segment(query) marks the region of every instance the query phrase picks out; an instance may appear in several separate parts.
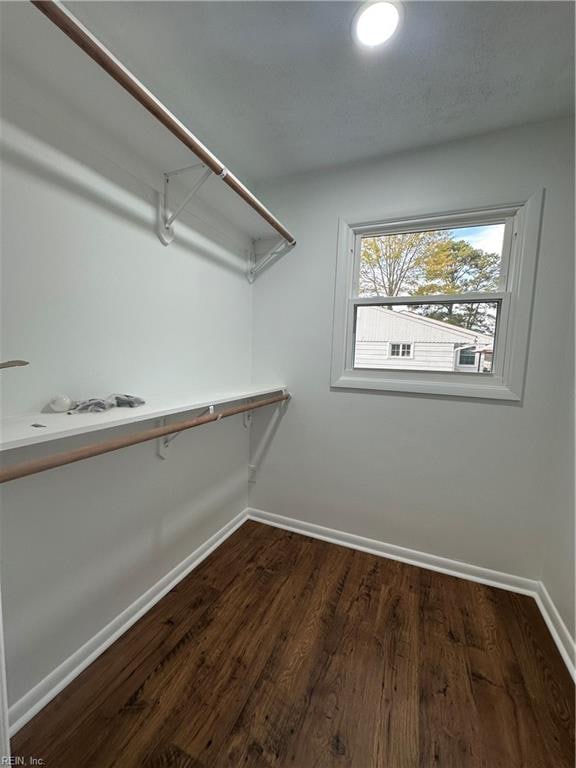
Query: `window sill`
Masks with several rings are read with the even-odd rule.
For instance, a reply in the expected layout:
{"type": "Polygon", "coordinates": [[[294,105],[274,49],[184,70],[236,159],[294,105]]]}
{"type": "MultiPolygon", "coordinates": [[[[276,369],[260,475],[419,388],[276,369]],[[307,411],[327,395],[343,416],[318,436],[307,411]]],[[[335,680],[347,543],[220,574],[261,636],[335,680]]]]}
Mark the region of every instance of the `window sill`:
{"type": "Polygon", "coordinates": [[[467,377],[473,377],[474,381],[466,381],[456,375],[450,375],[450,380],[444,373],[434,377],[427,374],[422,375],[414,374],[410,376],[401,375],[384,377],[365,370],[348,370],[342,376],[338,377],[331,382],[331,387],[337,389],[351,389],[385,391],[435,395],[454,397],[476,398],[509,401],[521,401],[521,394],[512,390],[508,385],[496,377],[484,374],[463,374],[467,377]]]}

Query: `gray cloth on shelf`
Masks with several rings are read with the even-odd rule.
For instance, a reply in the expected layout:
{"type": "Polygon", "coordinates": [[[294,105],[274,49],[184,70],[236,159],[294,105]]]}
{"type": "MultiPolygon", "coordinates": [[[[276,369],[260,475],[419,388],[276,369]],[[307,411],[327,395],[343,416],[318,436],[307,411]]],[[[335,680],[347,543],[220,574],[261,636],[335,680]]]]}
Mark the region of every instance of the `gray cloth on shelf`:
{"type": "Polygon", "coordinates": [[[106,399],[114,401],[114,405],[117,407],[127,407],[131,408],[139,406],[145,404],[145,400],[136,396],[127,394],[113,394],[106,399]]]}
{"type": "Polygon", "coordinates": [[[77,402],[72,409],[68,411],[68,414],[89,413],[94,413],[106,411],[114,407],[114,403],[110,402],[109,400],[96,398],[92,398],[87,400],[77,402]]]}
{"type": "Polygon", "coordinates": [[[145,404],[145,400],[136,396],[125,394],[113,394],[105,398],[92,398],[87,400],[76,402],[73,408],[68,411],[68,414],[91,413],[95,413],[107,411],[114,407],[126,407],[133,408],[145,404]]]}

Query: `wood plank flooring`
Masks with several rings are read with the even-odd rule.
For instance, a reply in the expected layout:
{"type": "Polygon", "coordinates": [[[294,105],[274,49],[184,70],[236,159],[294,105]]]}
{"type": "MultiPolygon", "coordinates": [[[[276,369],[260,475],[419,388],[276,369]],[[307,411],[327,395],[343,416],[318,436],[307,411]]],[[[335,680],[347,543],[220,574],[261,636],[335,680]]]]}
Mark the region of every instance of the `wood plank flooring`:
{"type": "Polygon", "coordinates": [[[12,754],[43,759],[47,768],[217,768],[251,766],[262,768],[574,768],[574,688],[533,599],[329,544],[248,521],[14,737],[12,754]]]}

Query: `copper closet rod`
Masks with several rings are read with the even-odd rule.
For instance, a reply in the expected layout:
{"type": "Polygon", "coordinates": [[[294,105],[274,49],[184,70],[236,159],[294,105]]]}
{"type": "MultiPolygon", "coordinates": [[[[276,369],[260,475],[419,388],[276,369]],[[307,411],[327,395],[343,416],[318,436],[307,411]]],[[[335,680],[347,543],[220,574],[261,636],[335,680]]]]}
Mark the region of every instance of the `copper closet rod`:
{"type": "Polygon", "coordinates": [[[194,418],[159,427],[148,429],[141,432],[94,444],[70,451],[63,452],[46,457],[6,467],[0,471],[0,483],[3,483],[83,460],[95,456],[100,455],[134,445],[174,434],[231,416],[289,400],[290,394],[285,393],[268,398],[254,401],[194,418]]]}
{"type": "Polygon", "coordinates": [[[295,239],[291,234],[279,221],[242,183],[234,174],[230,172],[206,146],[200,142],[190,130],[182,123],[128,70],[70,13],[58,3],[53,0],[31,0],[35,6],[85,52],[148,111],[201,160],[203,164],[219,177],[277,232],[291,245],[295,244],[295,239]]]}

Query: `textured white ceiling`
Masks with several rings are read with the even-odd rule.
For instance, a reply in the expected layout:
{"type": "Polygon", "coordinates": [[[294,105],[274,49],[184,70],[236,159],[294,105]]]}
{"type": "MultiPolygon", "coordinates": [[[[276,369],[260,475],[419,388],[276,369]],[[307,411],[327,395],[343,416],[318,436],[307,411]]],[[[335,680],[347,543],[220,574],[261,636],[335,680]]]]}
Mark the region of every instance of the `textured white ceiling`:
{"type": "Polygon", "coordinates": [[[360,50],[353,44],[349,27],[359,3],[333,2],[68,2],[69,8],[225,162],[243,177],[252,181],[359,160],[569,112],[572,108],[574,8],[570,2],[428,2],[406,2],[403,26],[389,45],[377,51],[360,50]]]}

